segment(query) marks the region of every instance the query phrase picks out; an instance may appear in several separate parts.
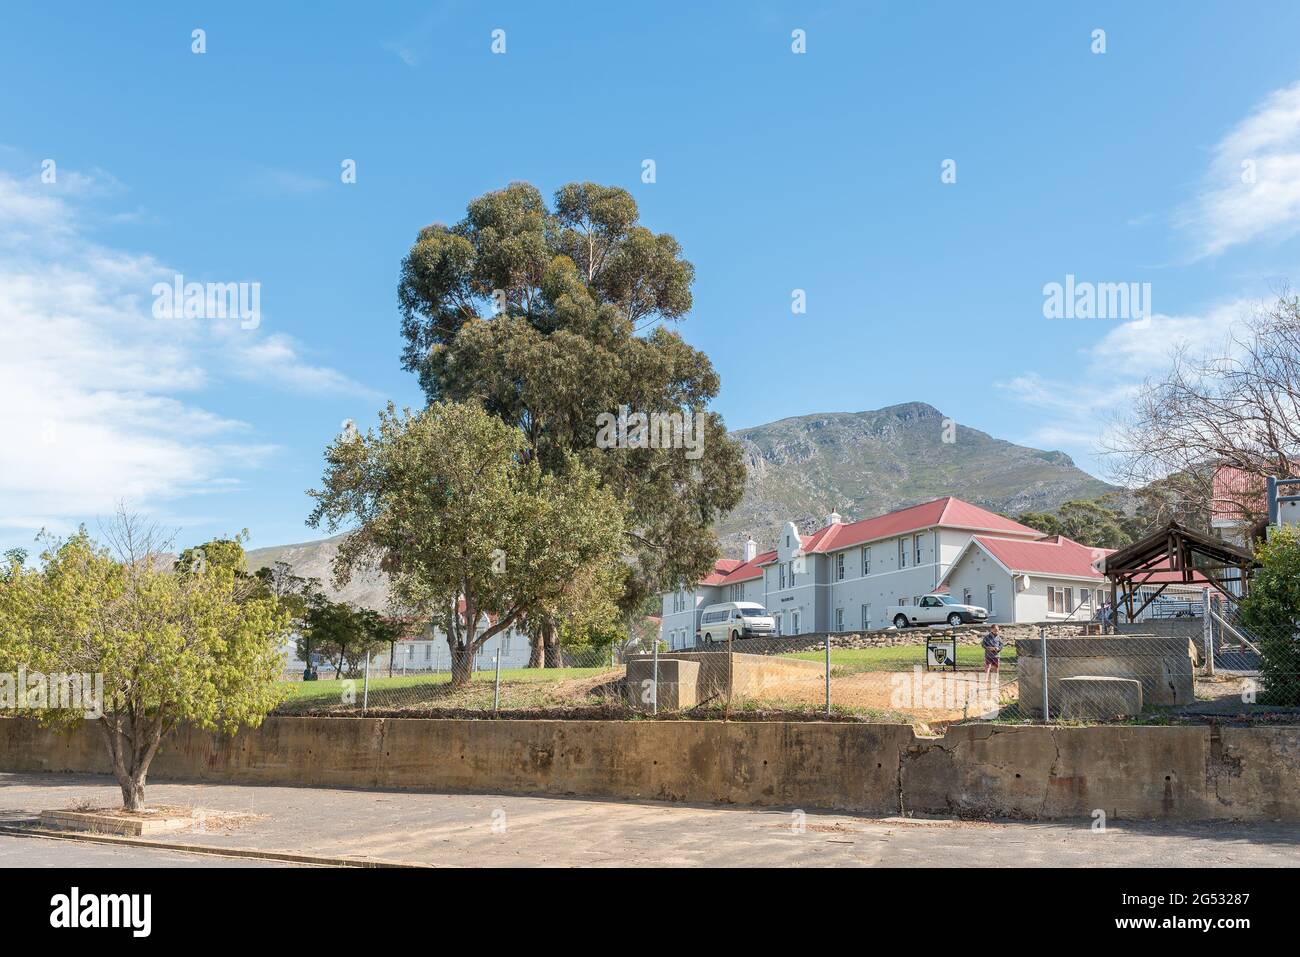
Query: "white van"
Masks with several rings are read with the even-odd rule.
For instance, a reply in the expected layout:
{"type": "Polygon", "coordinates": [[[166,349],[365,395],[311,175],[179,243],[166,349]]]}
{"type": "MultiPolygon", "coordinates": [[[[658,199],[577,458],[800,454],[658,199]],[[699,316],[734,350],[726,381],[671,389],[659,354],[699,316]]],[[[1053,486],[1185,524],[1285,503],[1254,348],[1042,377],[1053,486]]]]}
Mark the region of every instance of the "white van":
{"type": "Polygon", "coordinates": [[[696,634],[697,644],[710,644],[731,639],[739,640],[748,637],[774,634],[776,629],[774,618],[760,604],[749,602],[726,602],[706,606],[701,614],[699,627],[696,634]]]}

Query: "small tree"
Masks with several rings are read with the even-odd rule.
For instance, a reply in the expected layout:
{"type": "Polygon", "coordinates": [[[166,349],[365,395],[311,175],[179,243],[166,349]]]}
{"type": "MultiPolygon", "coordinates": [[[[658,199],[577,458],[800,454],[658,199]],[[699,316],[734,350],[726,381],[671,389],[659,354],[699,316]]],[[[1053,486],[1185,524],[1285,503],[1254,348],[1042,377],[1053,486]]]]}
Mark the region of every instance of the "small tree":
{"type": "Polygon", "coordinates": [[[164,550],[155,529],[122,512],[107,534],[117,554],[93,542],[84,529],[64,542],[51,544],[41,556],[42,569],[28,571],[12,564],[0,581],[0,665],[10,671],[20,665],[44,675],[102,675],[102,697],[89,708],[41,707],[34,714],[43,723],[64,727],[95,719],[103,734],[126,810],[142,809],[147,772],[163,738],[181,722],[233,734],[241,725],[256,726],[278,701],[277,682],[283,663],[277,647],[287,628],[288,617],[271,598],[247,597],[230,566],[217,564],[183,573],[166,571],[160,558],[164,550]]]}
{"type": "Polygon", "coordinates": [[[336,673],[340,678],[356,676],[366,659],[376,652],[385,639],[375,632],[370,616],[374,614],[343,603],[332,602],[321,593],[313,596],[305,615],[298,645],[300,656],[316,652],[334,663],[336,673]]]}
{"type": "Polygon", "coordinates": [[[1251,580],[1248,596],[1241,603],[1241,621],[1256,635],[1261,655],[1261,702],[1279,706],[1300,706],[1300,535],[1294,527],[1284,527],[1273,532],[1265,543],[1258,546],[1255,554],[1261,565],[1251,580]]]}
{"type": "Polygon", "coordinates": [[[525,460],[523,435],[475,406],[438,402],[419,413],[398,413],[390,403],[376,431],[342,436],[328,449],[324,488],[310,493],[318,502],[308,522],[335,530],[346,520],[358,525],[342,542],[334,565],[336,581],[343,585],[358,565],[376,560],[391,579],[400,606],[419,609],[422,617],[444,625],[451,657],[453,686],[469,683],[474,656],[487,640],[510,627],[531,609],[552,607],[579,573],[616,562],[622,533],[621,509],[611,493],[601,488],[596,474],[570,458],[565,474],[544,473],[535,461],[525,460]]]}

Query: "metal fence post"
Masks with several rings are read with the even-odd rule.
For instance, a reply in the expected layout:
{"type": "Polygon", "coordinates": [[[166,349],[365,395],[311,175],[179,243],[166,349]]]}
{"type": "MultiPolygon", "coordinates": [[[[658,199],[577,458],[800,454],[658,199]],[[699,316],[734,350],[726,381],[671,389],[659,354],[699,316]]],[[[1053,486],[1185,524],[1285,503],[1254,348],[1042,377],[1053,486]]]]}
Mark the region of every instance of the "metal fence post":
{"type": "Polygon", "coordinates": [[[656,640],[654,644],[653,657],[652,684],[652,714],[657,715],[657,695],[658,673],[659,654],[658,641],[656,640]]]}
{"type": "Polygon", "coordinates": [[[831,714],[831,699],[830,656],[831,648],[830,633],[828,632],[825,638],[825,706],[826,716],[829,718],[831,714]]]}
{"type": "Polygon", "coordinates": [[[1048,653],[1047,646],[1047,626],[1040,626],[1040,652],[1042,660],[1042,707],[1044,723],[1049,720],[1048,664],[1047,657],[1048,653]]]}
{"type": "Polygon", "coordinates": [[[1206,664],[1206,674],[1212,678],[1215,674],[1213,622],[1211,611],[1210,591],[1207,587],[1202,589],[1203,613],[1203,634],[1206,664]]]}
{"type": "Polygon", "coordinates": [[[363,715],[368,708],[368,692],[370,664],[370,656],[368,653],[366,660],[363,688],[363,715]]]}
{"type": "Polygon", "coordinates": [[[501,664],[501,650],[498,646],[495,656],[494,704],[493,709],[494,713],[499,710],[500,676],[501,664]]]}

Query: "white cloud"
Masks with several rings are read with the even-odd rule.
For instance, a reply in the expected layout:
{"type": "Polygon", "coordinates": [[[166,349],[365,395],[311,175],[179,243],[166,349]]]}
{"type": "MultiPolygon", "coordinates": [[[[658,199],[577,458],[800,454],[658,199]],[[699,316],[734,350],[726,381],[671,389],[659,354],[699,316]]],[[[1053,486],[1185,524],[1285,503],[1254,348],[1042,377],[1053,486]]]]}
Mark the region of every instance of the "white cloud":
{"type": "Polygon", "coordinates": [[[1300,232],[1300,82],[1272,93],[1217,143],[1200,193],[1183,213],[1180,224],[1191,232],[1197,245],[1196,258],[1217,255],[1232,246],[1262,238],[1281,240],[1300,232]]]}
{"type": "Polygon", "coordinates": [[[1053,380],[1034,373],[1023,373],[995,383],[996,389],[1035,412],[1038,423],[1017,438],[1036,447],[1067,449],[1085,467],[1098,468],[1098,452],[1109,445],[1117,417],[1137,394],[1145,378],[1156,378],[1169,369],[1175,352],[1182,347],[1194,354],[1227,347],[1233,327],[1250,316],[1254,301],[1243,298],[1214,306],[1201,315],[1172,316],[1161,314],[1116,325],[1095,342],[1079,352],[1073,376],[1053,380]]]}
{"type": "Polygon", "coordinates": [[[109,513],[121,498],[140,508],[190,495],[240,487],[235,471],[256,466],[275,450],[249,424],[214,413],[199,404],[204,389],[227,377],[254,378],[273,388],[312,393],[373,394],[337,371],[304,361],[293,338],[281,333],[240,329],[237,321],[161,320],[152,317],[152,283],[170,280],[174,272],[150,256],[127,253],[94,243],[80,218],[83,201],[120,191],[114,180],[60,170],[57,185],[0,174],[0,285],[0,397],[4,404],[0,442],[0,528],[65,530],[82,520],[109,513]]]}

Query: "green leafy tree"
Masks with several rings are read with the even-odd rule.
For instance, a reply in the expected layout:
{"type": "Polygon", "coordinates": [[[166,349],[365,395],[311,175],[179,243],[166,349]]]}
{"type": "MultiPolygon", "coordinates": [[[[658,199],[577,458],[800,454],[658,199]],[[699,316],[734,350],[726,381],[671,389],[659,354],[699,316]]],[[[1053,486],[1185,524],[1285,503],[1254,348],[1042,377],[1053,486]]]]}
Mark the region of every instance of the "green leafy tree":
{"type": "Polygon", "coordinates": [[[375,563],[391,578],[397,603],[444,627],[451,657],[453,685],[469,682],[475,653],[493,636],[511,627],[531,609],[555,605],[574,576],[617,562],[622,538],[622,511],[612,494],[602,488],[596,474],[571,457],[562,473],[545,472],[526,452],[523,434],[473,405],[437,402],[418,413],[398,413],[390,402],[376,430],[342,436],[328,449],[323,489],[309,492],[318,502],[308,522],[335,530],[348,521],[356,526],[341,542],[334,567],[337,584],[347,583],[355,569],[375,563]]]}
{"type": "Polygon", "coordinates": [[[126,810],[141,810],[148,769],[163,738],[181,722],[232,734],[243,725],[256,726],[278,701],[277,680],[284,664],[278,649],[289,620],[272,599],[245,597],[230,567],[215,564],[185,575],[162,569],[157,531],[124,512],[107,533],[115,553],[91,540],[85,530],[44,550],[40,570],[12,569],[0,582],[0,670],[14,671],[20,665],[45,675],[102,675],[102,694],[91,708],[43,707],[35,710],[36,719],[55,726],[93,720],[101,728],[126,810]]]}
{"type": "Polygon", "coordinates": [[[1125,526],[1125,517],[1121,511],[1096,501],[1071,501],[1061,505],[1055,514],[1044,512],[1027,512],[1017,516],[1016,521],[1041,531],[1048,535],[1062,535],[1089,547],[1117,549],[1133,541],[1125,526]]]}
{"type": "Polygon", "coordinates": [[[312,654],[318,654],[330,661],[339,677],[355,677],[368,657],[372,656],[384,642],[372,629],[369,613],[345,603],[331,601],[322,594],[317,592],[312,598],[305,613],[297,644],[298,656],[309,663],[312,654]]]}
{"type": "Polygon", "coordinates": [[[1300,534],[1294,526],[1273,530],[1267,541],[1257,545],[1255,556],[1261,565],[1251,579],[1248,595],[1241,602],[1241,621],[1257,638],[1261,656],[1260,675],[1261,681],[1260,702],[1280,706],[1300,706],[1300,534]]]}
{"type": "Polygon", "coordinates": [[[319,591],[320,582],[316,579],[307,579],[293,573],[291,564],[283,561],[276,561],[270,566],[260,568],[252,574],[258,584],[260,593],[274,597],[280,605],[290,616],[295,627],[299,627],[307,610],[310,597],[319,591]]]}
{"type": "Polygon", "coordinates": [[[565,475],[574,457],[596,473],[623,510],[624,552],[633,573],[624,578],[621,602],[628,610],[650,595],[706,575],[718,555],[713,523],[740,502],[746,474],[739,445],[728,437],[721,418],[707,409],[720,385],[709,359],[659,322],[681,320],[691,308],[694,269],[671,234],[656,234],[639,223],[637,204],[625,190],[586,182],[562,186],[549,210],[538,189],[524,182],[473,199],[460,223],[424,227],[402,264],[399,288],[405,368],[416,373],[429,401],[471,401],[519,431],[525,441],[520,453],[548,474],[565,475]],[[634,412],[699,416],[699,453],[683,448],[597,448],[598,416],[617,414],[622,406],[634,412]]]}
{"type": "Polygon", "coordinates": [[[233,538],[215,539],[182,551],[174,563],[174,569],[180,573],[202,572],[211,567],[223,568],[231,572],[235,578],[242,580],[247,579],[246,566],[246,557],[243,544],[249,537],[246,529],[233,538]]]}
{"type": "Polygon", "coordinates": [[[390,678],[394,668],[396,643],[407,633],[407,623],[394,617],[383,615],[371,609],[363,609],[360,613],[362,628],[367,637],[368,643],[377,648],[387,644],[389,652],[389,672],[390,678]]]}

